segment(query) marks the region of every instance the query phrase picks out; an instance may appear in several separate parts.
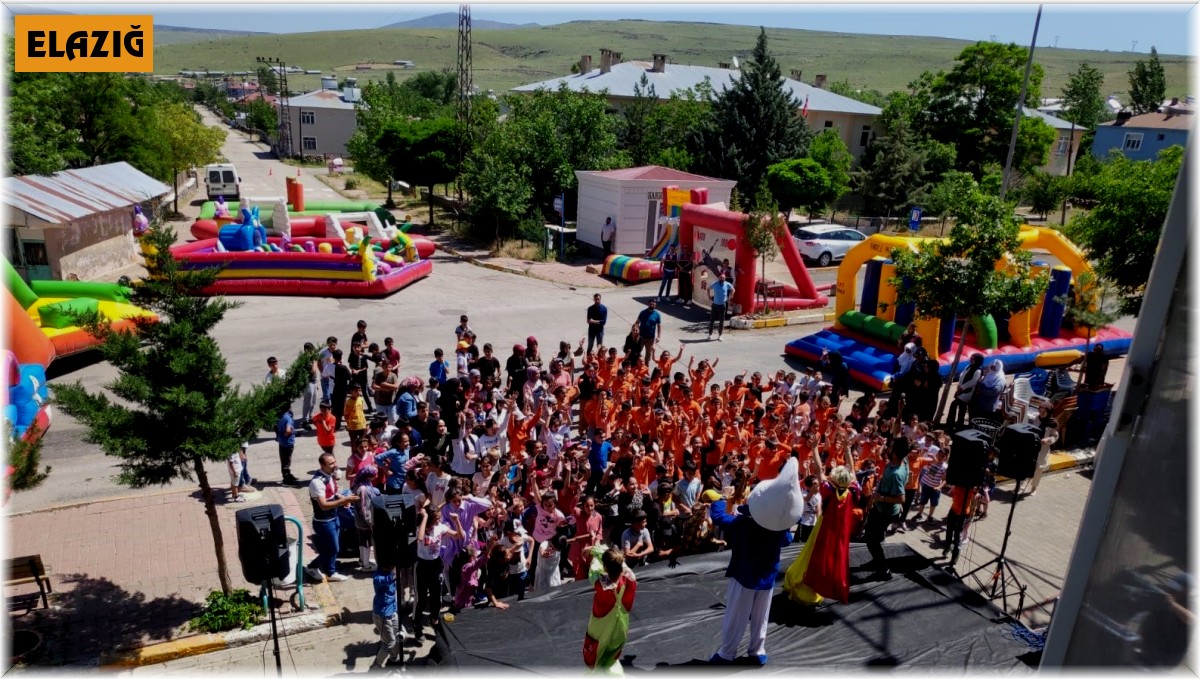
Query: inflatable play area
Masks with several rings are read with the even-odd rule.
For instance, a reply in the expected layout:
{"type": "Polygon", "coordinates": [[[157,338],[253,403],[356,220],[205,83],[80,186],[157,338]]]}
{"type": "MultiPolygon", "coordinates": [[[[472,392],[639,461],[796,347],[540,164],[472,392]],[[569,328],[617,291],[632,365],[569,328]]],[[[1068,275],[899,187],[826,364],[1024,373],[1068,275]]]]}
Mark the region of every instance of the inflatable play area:
{"type": "Polygon", "coordinates": [[[606,258],[603,267],[602,274],[631,283],[660,280],[662,275],[662,260],[671,248],[678,246],[680,207],[687,203],[708,204],[708,190],[704,188],[688,190],[680,189],[676,187],[665,187],[662,192],[663,199],[658,221],[661,231],[658,239],[653,247],[642,257],[622,255],[611,255],[606,258]]]}
{"type": "MultiPolygon", "coordinates": [[[[941,374],[948,377],[953,359],[956,327],[968,333],[957,371],[962,372],[973,353],[1000,360],[1009,374],[1070,363],[1080,357],[1087,344],[1087,330],[1064,327],[1065,306],[1057,300],[1069,292],[1076,277],[1090,268],[1081,251],[1055,230],[1023,226],[1020,235],[1022,249],[1047,251],[1062,263],[1053,267],[1043,261],[1034,261],[1034,274],[1048,270],[1049,284],[1043,299],[1034,308],[1007,316],[996,313],[965,319],[924,318],[914,304],[897,304],[898,290],[888,282],[896,273],[889,254],[896,248],[914,249],[924,239],[875,234],[850,250],[839,267],[836,291],[835,321],[831,327],[786,344],[785,353],[816,363],[824,350],[839,351],[857,382],[874,389],[887,389],[900,348],[897,343],[908,324],[914,322],[926,349],[939,360],[941,374]],[[861,297],[857,290],[857,272],[865,266],[861,297]]],[[[1091,343],[1102,344],[1107,357],[1126,355],[1132,339],[1129,333],[1111,326],[1092,332],[1091,343]]]]}
{"type": "Polygon", "coordinates": [[[709,306],[708,284],[717,278],[719,268],[727,259],[735,272],[734,294],[729,304],[734,314],[749,314],[758,312],[768,306],[773,310],[786,311],[825,307],[830,300],[816,288],[793,240],[785,230],[775,234],[775,239],[793,282],[760,281],[758,252],[743,242],[743,224],[747,217],[744,213],[728,211],[723,204],[684,204],[680,210],[679,240],[682,248],[690,251],[696,265],[693,269],[693,302],[705,307],[709,306]],[[760,294],[760,283],[771,291],[765,300],[760,294]]]}
{"type": "Polygon", "coordinates": [[[20,364],[14,351],[4,350],[3,356],[6,379],[5,400],[3,404],[3,416],[14,437],[32,441],[43,436],[50,425],[49,393],[46,384],[45,368],[38,364],[20,364]]]}
{"type": "Polygon", "coordinates": [[[298,236],[290,229],[292,218],[284,207],[277,205],[275,210],[277,237],[269,236],[261,221],[258,208],[241,207],[239,221],[220,226],[216,237],[174,246],[170,251],[182,267],[188,269],[219,268],[218,280],[203,291],[208,294],[251,295],[289,295],[347,297],[371,297],[387,295],[432,273],[432,262],[423,255],[416,239],[393,225],[385,226],[375,210],[325,214],[321,235],[298,236]]]}
{"type": "Polygon", "coordinates": [[[4,260],[5,313],[10,337],[8,346],[20,364],[46,367],[55,359],[81,352],[96,347],[99,341],[85,330],[75,325],[72,319],[72,312],[97,311],[110,320],[114,329],[132,329],[132,317],[155,317],[152,313],[128,303],[131,290],[116,283],[37,280],[27,284],[8,261],[4,260]]]}

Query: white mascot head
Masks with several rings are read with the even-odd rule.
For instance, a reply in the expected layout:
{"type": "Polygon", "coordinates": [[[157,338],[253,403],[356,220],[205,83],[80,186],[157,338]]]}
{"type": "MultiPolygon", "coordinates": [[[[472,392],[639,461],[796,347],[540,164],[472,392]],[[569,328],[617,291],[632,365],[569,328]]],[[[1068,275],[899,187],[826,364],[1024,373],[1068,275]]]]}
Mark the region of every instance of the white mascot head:
{"type": "Polygon", "coordinates": [[[746,502],[753,520],[764,528],[774,531],[786,530],[794,525],[803,512],[803,496],[799,482],[797,458],[790,458],[777,478],[758,483],[750,493],[746,502]]]}

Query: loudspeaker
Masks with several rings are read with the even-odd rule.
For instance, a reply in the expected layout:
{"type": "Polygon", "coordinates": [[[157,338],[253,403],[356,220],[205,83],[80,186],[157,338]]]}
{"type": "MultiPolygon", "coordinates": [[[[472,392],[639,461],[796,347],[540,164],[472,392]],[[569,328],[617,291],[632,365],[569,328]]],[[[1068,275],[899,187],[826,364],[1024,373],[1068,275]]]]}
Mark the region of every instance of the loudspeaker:
{"type": "Polygon", "coordinates": [[[415,502],[410,496],[394,495],[380,495],[372,498],[373,524],[373,531],[372,535],[379,567],[386,570],[392,567],[407,568],[415,565],[417,557],[416,543],[417,509],[415,502]]]}
{"type": "Polygon", "coordinates": [[[256,585],[268,580],[286,578],[291,568],[288,557],[286,526],[282,507],[278,503],[238,510],[235,515],[238,539],[238,553],[245,579],[256,585]]]}
{"type": "Polygon", "coordinates": [[[1037,459],[1041,446],[1041,437],[1038,429],[1029,423],[1012,424],[1001,431],[997,444],[998,453],[997,460],[997,474],[1014,479],[1026,479],[1032,477],[1037,467],[1037,459]]]}
{"type": "Polygon", "coordinates": [[[985,468],[988,460],[990,441],[990,436],[977,429],[964,429],[952,435],[951,453],[948,462],[946,481],[949,485],[970,488],[980,485],[983,481],[985,468]]]}

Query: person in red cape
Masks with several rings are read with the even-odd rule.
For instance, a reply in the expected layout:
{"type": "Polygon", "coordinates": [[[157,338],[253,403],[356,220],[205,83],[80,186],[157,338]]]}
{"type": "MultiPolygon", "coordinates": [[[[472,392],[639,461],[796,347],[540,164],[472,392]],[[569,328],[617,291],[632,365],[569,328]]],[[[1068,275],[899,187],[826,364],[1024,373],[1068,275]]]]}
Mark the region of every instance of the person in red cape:
{"type": "Polygon", "coordinates": [[[812,606],[820,604],[826,596],[848,604],[849,592],[849,541],[856,522],[855,513],[862,495],[861,488],[855,480],[853,454],[847,449],[847,465],[834,468],[826,478],[820,459],[816,460],[822,500],[822,513],[804,548],[785,574],[784,590],[793,601],[812,606]]]}

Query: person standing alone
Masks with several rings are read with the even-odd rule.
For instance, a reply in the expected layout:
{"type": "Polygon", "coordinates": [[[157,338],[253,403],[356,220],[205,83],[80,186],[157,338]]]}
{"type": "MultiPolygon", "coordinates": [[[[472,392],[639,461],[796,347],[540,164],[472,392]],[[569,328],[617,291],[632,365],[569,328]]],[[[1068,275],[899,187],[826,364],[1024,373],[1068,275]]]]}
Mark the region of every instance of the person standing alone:
{"type": "Polygon", "coordinates": [[[718,280],[709,288],[709,296],[712,301],[710,318],[708,330],[708,340],[712,341],[713,326],[717,323],[718,331],[718,341],[720,341],[723,334],[724,325],[728,301],[734,292],[734,287],[726,278],[726,274],[723,270],[718,276],[718,280]]]}
{"type": "Polygon", "coordinates": [[[605,259],[613,253],[613,247],[616,229],[611,217],[608,217],[601,230],[601,240],[603,251],[603,255],[605,259]]]}
{"type": "Polygon", "coordinates": [[[601,303],[601,294],[595,294],[593,298],[593,305],[589,306],[587,310],[588,335],[588,344],[587,351],[589,355],[592,353],[593,345],[596,344],[603,347],[604,339],[604,330],[607,319],[608,308],[601,303]]]}

